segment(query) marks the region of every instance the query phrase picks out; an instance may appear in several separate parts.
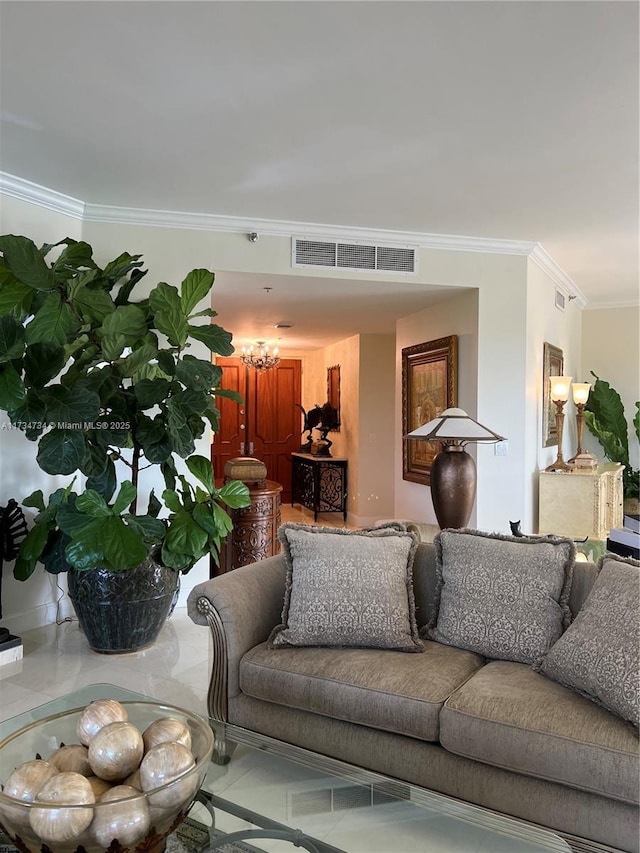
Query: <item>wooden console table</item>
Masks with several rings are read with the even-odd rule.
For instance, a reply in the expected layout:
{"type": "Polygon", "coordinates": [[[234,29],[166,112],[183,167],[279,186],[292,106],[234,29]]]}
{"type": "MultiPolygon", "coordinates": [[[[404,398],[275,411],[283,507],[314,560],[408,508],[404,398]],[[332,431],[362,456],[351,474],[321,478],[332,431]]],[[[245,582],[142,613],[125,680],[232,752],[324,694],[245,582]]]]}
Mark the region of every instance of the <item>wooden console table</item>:
{"type": "Polygon", "coordinates": [[[219,568],[212,559],[210,576],[219,575],[231,570],[276,555],[279,550],[277,531],[281,521],[281,493],[284,487],[279,483],[267,480],[260,483],[248,484],[251,503],[248,507],[232,509],[227,509],[233,521],[233,529],[221,547],[219,568]]]}
{"type": "Polygon", "coordinates": [[[300,452],[292,453],[292,496],[291,505],[297,503],[314,512],[314,520],[317,520],[318,513],[331,512],[342,512],[344,522],[347,516],[347,458],[319,456],[300,452]]]}

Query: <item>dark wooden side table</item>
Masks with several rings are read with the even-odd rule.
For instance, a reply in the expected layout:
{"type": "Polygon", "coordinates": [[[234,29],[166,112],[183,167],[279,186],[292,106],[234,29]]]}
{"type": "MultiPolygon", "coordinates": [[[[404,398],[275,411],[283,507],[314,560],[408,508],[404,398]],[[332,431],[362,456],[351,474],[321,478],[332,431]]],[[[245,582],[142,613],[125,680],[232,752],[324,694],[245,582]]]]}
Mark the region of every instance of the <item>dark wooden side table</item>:
{"type": "Polygon", "coordinates": [[[347,458],[320,456],[298,452],[292,454],[292,504],[298,503],[314,512],[314,520],[317,520],[318,512],[342,512],[344,522],[347,516],[347,458]]]}
{"type": "Polygon", "coordinates": [[[279,550],[277,531],[281,521],[281,493],[284,486],[274,481],[267,480],[248,484],[251,501],[249,507],[227,510],[231,516],[234,527],[221,547],[219,568],[212,559],[210,576],[219,575],[231,570],[276,555],[279,550]]]}

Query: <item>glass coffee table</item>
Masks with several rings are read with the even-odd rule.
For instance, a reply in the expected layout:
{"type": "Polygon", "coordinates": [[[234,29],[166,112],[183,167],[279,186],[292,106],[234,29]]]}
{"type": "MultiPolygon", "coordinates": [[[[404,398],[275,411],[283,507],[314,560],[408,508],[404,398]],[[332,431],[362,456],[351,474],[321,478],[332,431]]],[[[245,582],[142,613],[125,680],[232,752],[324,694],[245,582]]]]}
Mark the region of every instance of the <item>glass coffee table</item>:
{"type": "MultiPolygon", "coordinates": [[[[568,844],[550,831],[438,794],[245,731],[229,765],[212,764],[187,820],[167,842],[166,853],[196,853],[209,850],[224,853],[288,853],[296,847],[315,853],[482,853],[571,853],[568,844]]],[[[0,723],[0,740],[31,722],[64,710],[80,707],[97,698],[146,699],[150,698],[110,684],[93,684],[0,723]]]]}

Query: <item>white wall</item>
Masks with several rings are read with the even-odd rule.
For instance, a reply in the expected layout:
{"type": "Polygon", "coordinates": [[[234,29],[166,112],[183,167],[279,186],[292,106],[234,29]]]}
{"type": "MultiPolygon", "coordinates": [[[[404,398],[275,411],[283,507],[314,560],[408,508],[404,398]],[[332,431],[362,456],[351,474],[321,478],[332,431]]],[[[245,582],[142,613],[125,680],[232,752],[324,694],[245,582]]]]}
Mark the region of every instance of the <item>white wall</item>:
{"type": "MultiPolygon", "coordinates": [[[[582,321],[583,311],[572,301],[566,300],[564,312],[555,307],[556,284],[539,268],[530,261],[528,271],[527,312],[526,332],[527,338],[526,427],[524,450],[524,478],[529,486],[522,521],[522,530],[526,533],[538,532],[538,472],[554,462],[557,455],[557,445],[543,447],[543,350],[545,341],[561,349],[564,356],[564,374],[574,377],[574,381],[581,381],[582,321]]],[[[565,405],[565,418],[563,434],[563,453],[565,461],[572,456],[576,447],[575,407],[570,402],[565,405]]]]}
{"type": "MultiPolygon", "coordinates": [[[[629,426],[630,463],[636,471],[640,466],[640,450],[632,423],[636,410],[636,402],[640,400],[640,306],[614,309],[586,310],[582,316],[582,359],[580,365],[580,381],[595,382],[591,371],[611,385],[620,394],[629,426]]],[[[599,458],[604,459],[604,451],[595,437],[591,435],[585,425],[583,446],[599,458]]]]}

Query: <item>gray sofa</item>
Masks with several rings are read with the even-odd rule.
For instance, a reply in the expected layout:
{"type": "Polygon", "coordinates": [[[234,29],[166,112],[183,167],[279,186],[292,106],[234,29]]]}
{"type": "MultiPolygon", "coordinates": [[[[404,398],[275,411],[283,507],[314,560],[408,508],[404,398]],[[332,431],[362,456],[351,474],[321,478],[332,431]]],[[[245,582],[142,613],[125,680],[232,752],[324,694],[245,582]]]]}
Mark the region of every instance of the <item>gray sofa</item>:
{"type": "MultiPolygon", "coordinates": [[[[388,650],[341,648],[269,648],[266,641],[281,618],[287,565],[280,554],[200,584],[191,591],[187,607],[194,623],[210,626],[213,640],[213,669],[209,690],[209,711],[212,718],[509,815],[554,829],[579,850],[620,850],[639,853],[639,786],[638,735],[632,726],[590,700],[533,670],[530,666],[509,661],[487,660],[472,652],[426,640],[427,654],[410,654],[388,650]]],[[[418,625],[426,624],[433,612],[436,580],[434,546],[419,544],[413,570],[418,625]]],[[[585,601],[597,574],[594,564],[576,562],[569,605],[574,616],[585,601]]],[[[217,749],[225,750],[223,735],[217,749]]]]}

